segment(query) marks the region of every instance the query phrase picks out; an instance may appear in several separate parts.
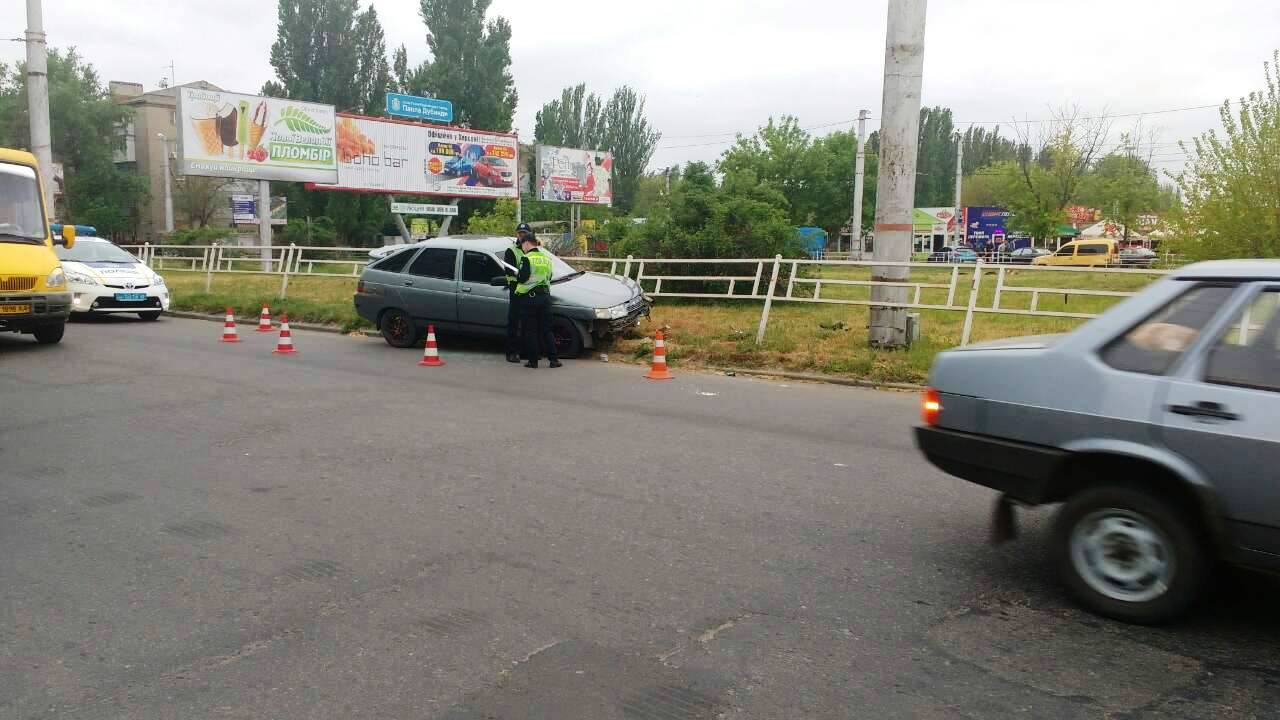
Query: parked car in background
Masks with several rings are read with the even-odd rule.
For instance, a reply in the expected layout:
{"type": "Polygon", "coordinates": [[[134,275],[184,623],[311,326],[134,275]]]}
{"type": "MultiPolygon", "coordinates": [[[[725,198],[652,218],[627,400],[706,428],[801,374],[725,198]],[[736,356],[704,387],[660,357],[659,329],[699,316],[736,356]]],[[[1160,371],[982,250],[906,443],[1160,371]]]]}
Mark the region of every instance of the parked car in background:
{"type": "MultiPolygon", "coordinates": [[[[434,324],[437,330],[496,337],[505,336],[509,298],[500,257],[514,242],[513,238],[462,235],[437,238],[405,246],[394,246],[381,258],[364,268],[353,299],[357,314],[377,325],[386,341],[396,347],[416,347],[428,324],[434,324]]],[[[603,273],[578,271],[548,252],[552,259],[552,330],[560,355],[572,357],[613,335],[628,331],[648,316],[651,303],[633,279],[603,273]]]]}
{"type": "Polygon", "coordinates": [[[1034,259],[1052,254],[1049,250],[1043,248],[1023,247],[1014,250],[1008,254],[1006,261],[1013,264],[1032,264],[1034,259]]]}
{"type": "Polygon", "coordinates": [[[163,277],[153,271],[136,257],[103,238],[81,236],[72,248],[57,247],[56,251],[62,263],[72,295],[71,309],[73,314],[97,314],[136,313],[144,320],[156,321],[170,306],[170,296],[163,277]]]}
{"type": "Polygon", "coordinates": [[[978,255],[973,249],[966,247],[943,247],[941,250],[931,253],[926,260],[926,262],[937,263],[976,263],[978,260],[978,255]]]}
{"type": "Polygon", "coordinates": [[[1132,247],[1121,250],[1118,256],[1120,265],[1132,267],[1151,267],[1154,263],[1157,257],[1156,253],[1148,248],[1140,247],[1132,247]]]}
{"type": "Polygon", "coordinates": [[[1032,265],[1091,267],[1103,267],[1119,263],[1119,258],[1116,241],[1109,239],[1088,239],[1068,242],[1051,254],[1037,257],[1032,260],[1032,265]]]}
{"type": "Polygon", "coordinates": [[[1238,260],[1194,264],[1165,277],[1068,335],[1020,338],[967,346],[939,354],[931,370],[916,442],[926,457],[944,472],[999,491],[993,537],[1006,540],[1014,534],[1013,503],[1026,506],[1062,503],[1053,526],[1049,551],[1066,586],[1081,603],[1100,614],[1127,621],[1150,623],[1168,620],[1187,610],[1201,593],[1216,560],[1251,567],[1280,570],[1280,422],[1280,260],[1238,260]]]}

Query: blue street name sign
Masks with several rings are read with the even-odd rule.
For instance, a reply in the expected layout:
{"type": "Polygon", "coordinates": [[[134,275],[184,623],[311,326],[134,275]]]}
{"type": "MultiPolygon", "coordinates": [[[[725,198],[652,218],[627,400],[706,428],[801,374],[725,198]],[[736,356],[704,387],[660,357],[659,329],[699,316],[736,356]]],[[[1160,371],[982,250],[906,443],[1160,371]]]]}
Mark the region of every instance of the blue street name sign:
{"type": "Polygon", "coordinates": [[[386,93],[386,112],[390,115],[415,119],[447,123],[452,122],[454,117],[453,106],[451,101],[434,98],[428,98],[396,93],[386,93]]]}

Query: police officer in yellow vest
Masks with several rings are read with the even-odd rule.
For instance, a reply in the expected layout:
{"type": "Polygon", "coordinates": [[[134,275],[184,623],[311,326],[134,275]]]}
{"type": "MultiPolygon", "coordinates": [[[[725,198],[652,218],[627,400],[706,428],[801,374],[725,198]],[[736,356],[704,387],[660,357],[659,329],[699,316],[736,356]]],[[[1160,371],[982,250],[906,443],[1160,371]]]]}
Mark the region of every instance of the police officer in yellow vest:
{"type": "Polygon", "coordinates": [[[537,368],[540,357],[539,345],[548,358],[550,368],[556,368],[562,365],[558,357],[551,330],[551,305],[550,286],[553,270],[552,259],[538,248],[538,242],[533,234],[521,237],[521,248],[524,253],[517,277],[516,293],[521,311],[521,319],[524,342],[525,367],[537,368]]]}
{"type": "Polygon", "coordinates": [[[520,298],[517,294],[517,275],[524,256],[521,246],[524,237],[535,237],[529,224],[523,222],[517,225],[515,243],[504,252],[504,261],[507,266],[506,275],[509,292],[509,302],[506,333],[506,358],[508,362],[519,363],[522,339],[520,331],[520,311],[519,302],[520,298]]]}

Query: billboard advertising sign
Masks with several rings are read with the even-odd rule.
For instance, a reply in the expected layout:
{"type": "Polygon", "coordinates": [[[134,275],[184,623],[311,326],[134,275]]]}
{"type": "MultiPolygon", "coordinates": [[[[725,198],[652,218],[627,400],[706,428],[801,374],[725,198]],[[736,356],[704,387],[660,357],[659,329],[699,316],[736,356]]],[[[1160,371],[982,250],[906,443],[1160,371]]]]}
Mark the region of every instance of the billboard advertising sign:
{"type": "Polygon", "coordinates": [[[440,204],[407,203],[399,202],[392,202],[391,207],[393,213],[405,215],[448,215],[457,216],[459,210],[457,205],[440,204]]]}
{"type": "Polygon", "coordinates": [[[386,93],[386,112],[390,115],[435,122],[448,123],[452,122],[454,117],[453,105],[451,101],[434,98],[429,98],[397,93],[386,93]]]}
{"type": "Polygon", "coordinates": [[[337,177],[334,123],[335,115],[332,106],[184,87],[178,89],[179,172],[186,175],[308,182],[334,182],[337,177]]]}
{"type": "Polygon", "coordinates": [[[335,183],[315,183],[316,189],[483,198],[515,198],[518,143],[514,135],[341,114],[337,119],[337,178],[335,183]]]}
{"type": "Polygon", "coordinates": [[[965,223],[965,237],[968,245],[979,249],[1009,241],[1019,247],[1029,245],[1030,237],[1024,233],[1008,231],[1006,226],[1011,213],[1003,208],[997,207],[968,207],[964,209],[965,223]]]}
{"type": "Polygon", "coordinates": [[[955,222],[955,208],[949,207],[931,207],[927,208],[915,208],[913,219],[914,230],[916,234],[949,235],[954,232],[955,222]]]}
{"type": "Polygon", "coordinates": [[[612,205],[612,155],[607,152],[538,145],[536,149],[536,196],[538,200],[604,205],[612,205]]]}

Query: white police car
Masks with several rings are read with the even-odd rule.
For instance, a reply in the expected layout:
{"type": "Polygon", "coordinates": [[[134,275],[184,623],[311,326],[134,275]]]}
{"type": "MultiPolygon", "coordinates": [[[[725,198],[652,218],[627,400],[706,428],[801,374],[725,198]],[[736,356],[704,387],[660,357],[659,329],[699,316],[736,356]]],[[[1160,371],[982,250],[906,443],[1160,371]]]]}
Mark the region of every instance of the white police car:
{"type": "Polygon", "coordinates": [[[170,307],[170,295],[163,279],[131,254],[105,239],[79,236],[71,249],[55,245],[72,294],[72,313],[137,313],[143,320],[155,320],[170,307]]]}

